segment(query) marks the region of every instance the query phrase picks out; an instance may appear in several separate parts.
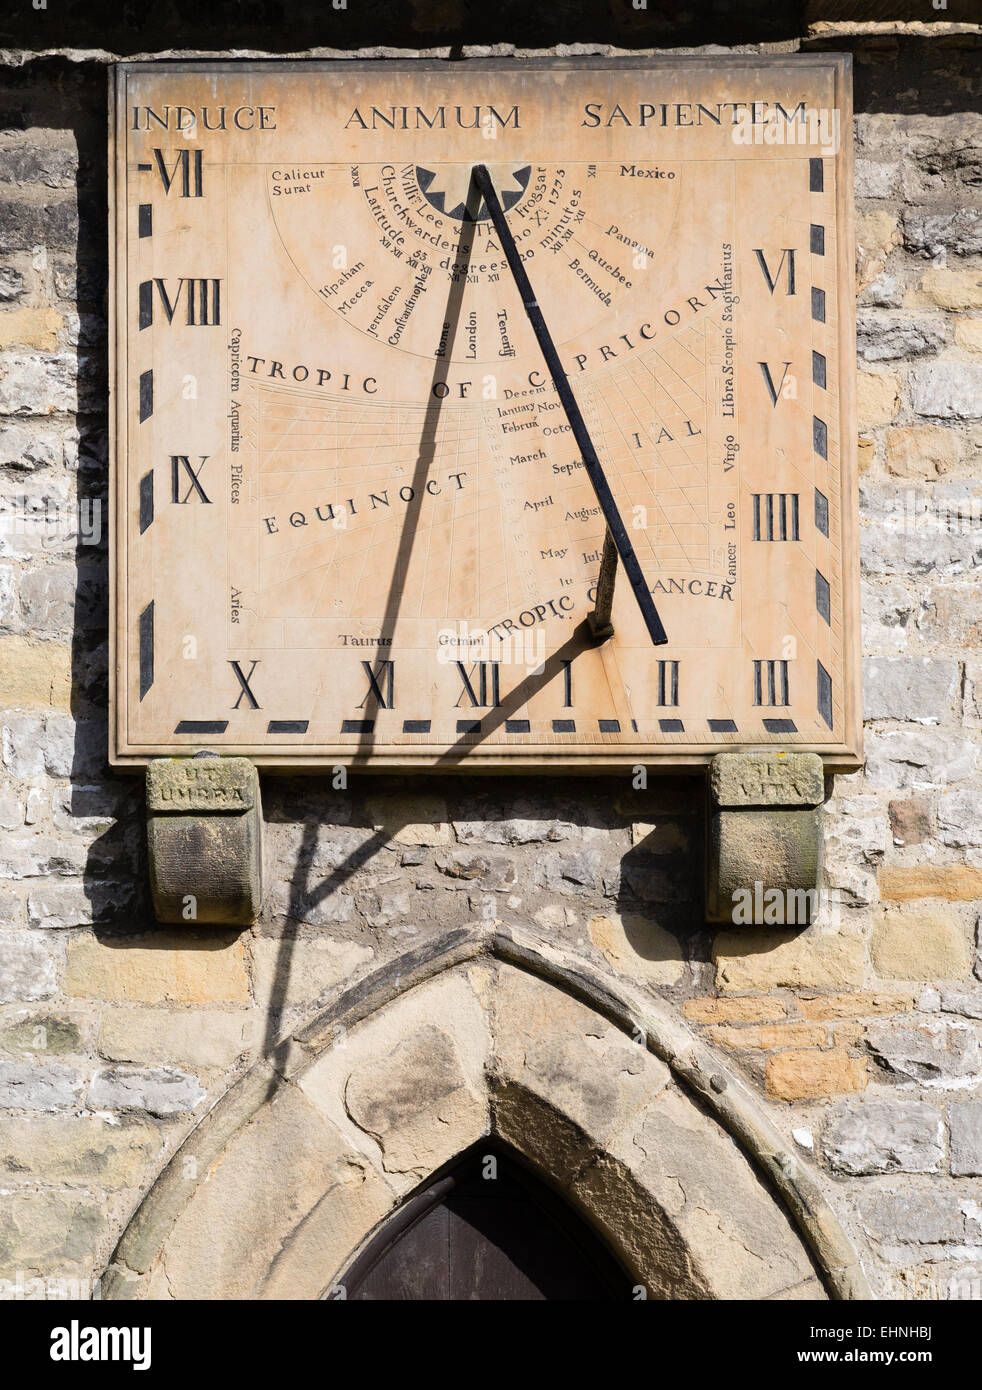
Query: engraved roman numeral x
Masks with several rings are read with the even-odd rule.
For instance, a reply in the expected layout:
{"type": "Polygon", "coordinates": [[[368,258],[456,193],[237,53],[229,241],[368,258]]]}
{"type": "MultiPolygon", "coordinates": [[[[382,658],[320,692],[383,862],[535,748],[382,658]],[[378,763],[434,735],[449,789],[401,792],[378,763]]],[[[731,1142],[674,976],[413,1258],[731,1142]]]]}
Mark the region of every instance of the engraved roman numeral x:
{"type": "Polygon", "coordinates": [[[248,674],[243,674],[238,660],[231,660],[230,663],[241,687],[238,697],[232,708],[237,710],[243,697],[247,698],[249,702],[249,708],[257,709],[261,708],[249,684],[259,661],[253,660],[248,674]]]}

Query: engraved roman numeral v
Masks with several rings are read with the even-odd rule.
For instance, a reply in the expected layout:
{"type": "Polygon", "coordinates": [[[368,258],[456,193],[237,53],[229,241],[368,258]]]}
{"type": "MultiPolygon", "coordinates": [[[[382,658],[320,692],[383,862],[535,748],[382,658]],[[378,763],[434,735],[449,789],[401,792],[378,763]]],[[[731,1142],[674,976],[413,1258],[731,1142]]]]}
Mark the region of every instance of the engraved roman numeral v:
{"type": "Polygon", "coordinates": [[[788,361],[783,364],[784,369],[779,382],[775,386],[769,365],[765,362],[759,363],[772,404],[775,409],[785,383],[791,363],[788,361]]]}

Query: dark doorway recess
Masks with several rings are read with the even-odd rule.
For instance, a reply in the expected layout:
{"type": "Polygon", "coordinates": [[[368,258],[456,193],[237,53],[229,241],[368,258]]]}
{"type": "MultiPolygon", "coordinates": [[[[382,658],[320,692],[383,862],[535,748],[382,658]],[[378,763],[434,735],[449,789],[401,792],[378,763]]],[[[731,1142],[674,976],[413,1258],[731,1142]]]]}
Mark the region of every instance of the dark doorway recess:
{"type": "Polygon", "coordinates": [[[407,1201],[358,1256],[340,1281],[349,1300],[439,1301],[628,1300],[633,1297],[633,1283],[589,1225],[550,1188],[502,1147],[485,1141],[465,1153],[445,1173],[407,1201]]]}

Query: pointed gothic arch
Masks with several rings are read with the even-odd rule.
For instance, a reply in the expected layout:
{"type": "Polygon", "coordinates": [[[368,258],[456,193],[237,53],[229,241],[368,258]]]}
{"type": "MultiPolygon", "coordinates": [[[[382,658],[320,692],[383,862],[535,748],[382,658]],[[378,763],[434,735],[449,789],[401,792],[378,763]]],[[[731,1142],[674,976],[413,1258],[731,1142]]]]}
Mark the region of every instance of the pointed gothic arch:
{"type": "Polygon", "coordinates": [[[752,1092],[658,1000],[529,934],[493,923],[448,934],[350,987],[243,1077],[196,1126],[137,1209],[118,1245],[103,1281],[103,1297],[307,1299],[325,1297],[398,1209],[462,1152],[489,1135],[509,1146],[593,1227],[619,1262],[653,1299],[870,1298],[859,1260],[808,1165],[792,1153],[752,1092]]]}

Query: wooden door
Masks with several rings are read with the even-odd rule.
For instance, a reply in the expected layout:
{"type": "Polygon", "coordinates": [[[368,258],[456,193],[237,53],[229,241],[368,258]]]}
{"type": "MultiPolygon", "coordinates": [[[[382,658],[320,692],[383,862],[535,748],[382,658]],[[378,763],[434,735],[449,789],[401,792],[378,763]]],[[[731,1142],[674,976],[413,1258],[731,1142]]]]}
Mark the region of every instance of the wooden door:
{"type": "Polygon", "coordinates": [[[507,1301],[524,1300],[606,1300],[631,1298],[631,1281],[585,1221],[508,1153],[485,1142],[465,1154],[455,1167],[402,1207],[356,1261],[343,1281],[348,1299],[369,1300],[507,1301]]]}

